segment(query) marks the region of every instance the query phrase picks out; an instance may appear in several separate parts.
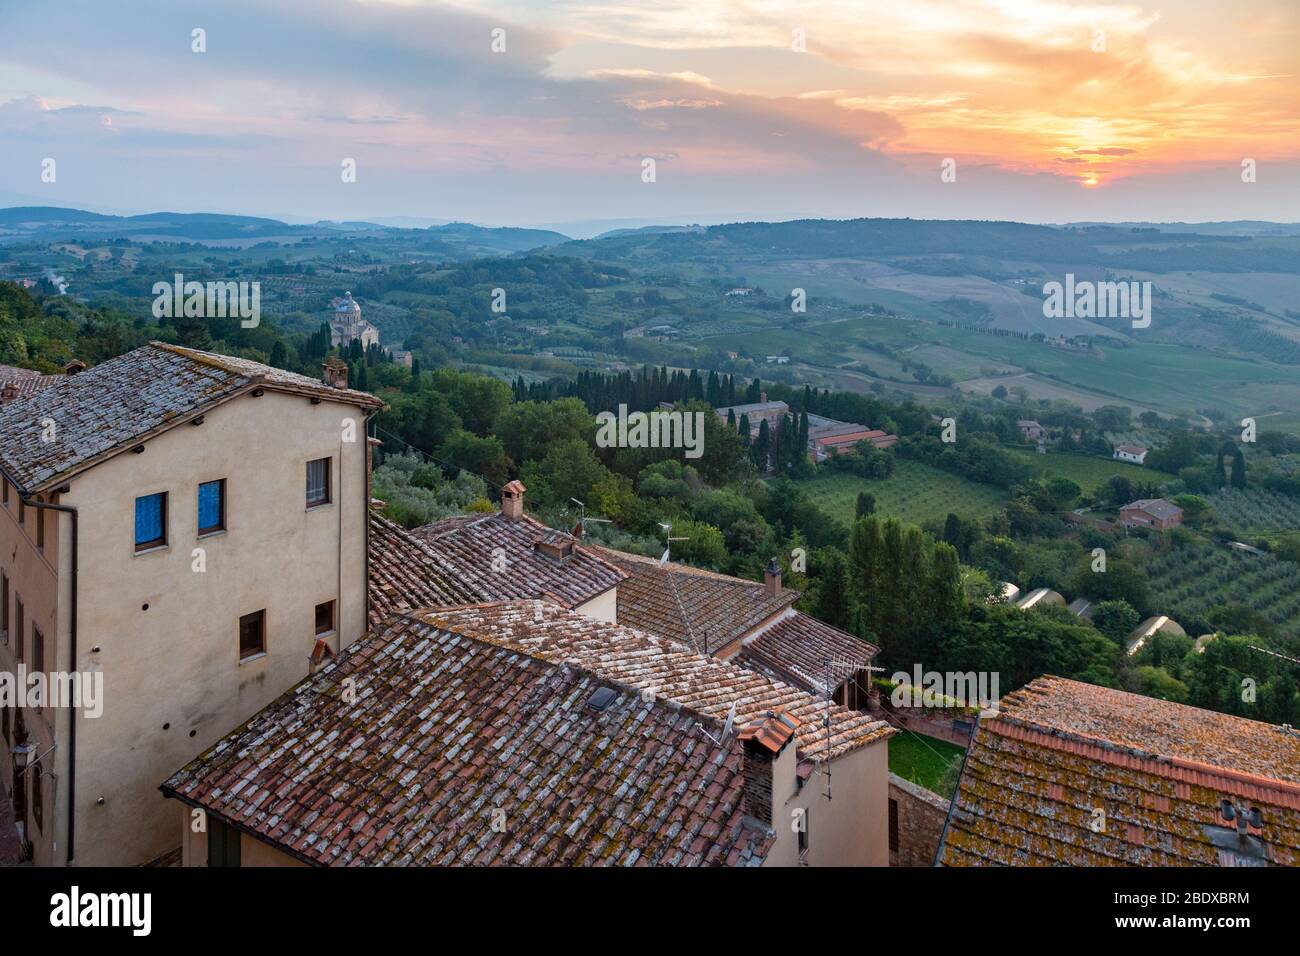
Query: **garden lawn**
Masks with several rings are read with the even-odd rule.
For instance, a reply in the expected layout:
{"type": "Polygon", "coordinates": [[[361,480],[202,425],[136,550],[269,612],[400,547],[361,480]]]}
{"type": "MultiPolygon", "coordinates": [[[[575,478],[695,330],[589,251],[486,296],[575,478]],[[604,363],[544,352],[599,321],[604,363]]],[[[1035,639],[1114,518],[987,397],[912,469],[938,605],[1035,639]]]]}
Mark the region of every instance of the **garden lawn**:
{"type": "Polygon", "coordinates": [[[952,787],[944,787],[944,777],[950,762],[961,760],[964,750],[949,742],[903,730],[891,737],[888,742],[889,751],[888,755],[889,771],[946,798],[952,798],[952,787]]]}

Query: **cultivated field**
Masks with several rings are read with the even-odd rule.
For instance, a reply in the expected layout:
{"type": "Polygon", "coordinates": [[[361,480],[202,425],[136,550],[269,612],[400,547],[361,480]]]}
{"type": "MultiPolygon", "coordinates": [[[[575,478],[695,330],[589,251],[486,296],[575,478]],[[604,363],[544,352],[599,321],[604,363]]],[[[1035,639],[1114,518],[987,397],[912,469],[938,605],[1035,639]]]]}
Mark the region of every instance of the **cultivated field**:
{"type": "Polygon", "coordinates": [[[1261,613],[1277,626],[1280,634],[1293,641],[1300,636],[1300,565],[1274,558],[1231,551],[1222,546],[1208,543],[1194,549],[1176,549],[1154,559],[1147,566],[1153,602],[1158,612],[1174,618],[1194,637],[1190,622],[1211,607],[1222,604],[1244,604],[1261,613]]]}
{"type": "Polygon", "coordinates": [[[870,480],[843,474],[832,474],[803,483],[803,487],[823,510],[847,524],[853,521],[858,492],[866,491],[875,496],[877,513],[917,524],[933,521],[942,522],[950,511],[964,518],[982,518],[996,512],[1009,498],[1003,489],[970,480],[910,459],[899,458],[892,477],[881,480],[870,480]]]}
{"type": "Polygon", "coordinates": [[[1115,475],[1122,475],[1135,482],[1158,483],[1170,480],[1172,476],[1156,470],[1133,464],[1099,457],[1053,452],[1043,454],[1015,449],[1011,453],[1039,471],[1040,475],[1050,477],[1064,477],[1078,484],[1085,493],[1091,493],[1115,475]]]}

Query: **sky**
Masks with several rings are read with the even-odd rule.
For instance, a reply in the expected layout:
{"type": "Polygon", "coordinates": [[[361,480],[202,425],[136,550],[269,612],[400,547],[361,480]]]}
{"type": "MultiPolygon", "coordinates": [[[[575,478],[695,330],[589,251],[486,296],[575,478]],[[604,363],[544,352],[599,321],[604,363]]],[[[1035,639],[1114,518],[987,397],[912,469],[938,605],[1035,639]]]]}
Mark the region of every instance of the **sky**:
{"type": "Polygon", "coordinates": [[[861,216],[1078,221],[1300,220],[1300,4],[1292,0],[1170,0],[1106,3],[1059,0],[462,0],[456,3],[410,0],[0,0],[0,205],[60,205],[107,212],[210,211],[306,220],[410,216],[498,225],[559,225],[593,221],[694,222],[861,216]],[[355,182],[343,181],[348,160],[355,162],[355,182]]]}

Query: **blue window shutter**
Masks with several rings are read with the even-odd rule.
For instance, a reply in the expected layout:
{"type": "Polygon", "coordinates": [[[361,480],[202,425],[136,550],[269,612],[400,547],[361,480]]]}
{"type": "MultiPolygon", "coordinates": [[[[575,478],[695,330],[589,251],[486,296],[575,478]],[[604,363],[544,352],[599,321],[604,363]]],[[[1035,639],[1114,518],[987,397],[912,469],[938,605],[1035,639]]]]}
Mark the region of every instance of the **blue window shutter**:
{"type": "Polygon", "coordinates": [[[162,539],[162,512],[163,494],[156,494],[136,499],[135,538],[137,546],[162,539]]]}
{"type": "Polygon", "coordinates": [[[200,531],[213,529],[222,525],[222,484],[219,480],[200,484],[198,490],[198,527],[200,531]]]}

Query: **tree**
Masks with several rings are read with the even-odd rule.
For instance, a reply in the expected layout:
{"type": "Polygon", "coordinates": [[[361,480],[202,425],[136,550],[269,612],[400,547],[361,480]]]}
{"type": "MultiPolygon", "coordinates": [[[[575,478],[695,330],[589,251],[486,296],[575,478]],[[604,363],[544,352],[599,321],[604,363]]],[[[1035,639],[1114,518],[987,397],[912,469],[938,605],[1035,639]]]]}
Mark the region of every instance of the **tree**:
{"type": "Polygon", "coordinates": [[[1232,461],[1230,483],[1234,489],[1243,489],[1247,487],[1246,468],[1244,457],[1241,450],[1237,449],[1234,453],[1232,461]]]}
{"type": "Polygon", "coordinates": [[[852,622],[853,606],[849,595],[847,562],[841,551],[827,550],[817,582],[813,616],[833,626],[847,630],[852,622]]]}
{"type": "Polygon", "coordinates": [[[1140,614],[1125,600],[1110,600],[1101,602],[1093,607],[1092,620],[1093,626],[1118,644],[1123,644],[1140,622],[1140,614]]]}
{"type": "Polygon", "coordinates": [[[874,495],[868,492],[863,491],[858,493],[855,504],[855,518],[861,518],[875,513],[875,502],[874,495]]]}

